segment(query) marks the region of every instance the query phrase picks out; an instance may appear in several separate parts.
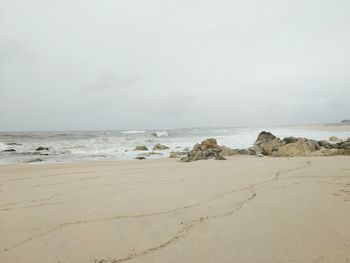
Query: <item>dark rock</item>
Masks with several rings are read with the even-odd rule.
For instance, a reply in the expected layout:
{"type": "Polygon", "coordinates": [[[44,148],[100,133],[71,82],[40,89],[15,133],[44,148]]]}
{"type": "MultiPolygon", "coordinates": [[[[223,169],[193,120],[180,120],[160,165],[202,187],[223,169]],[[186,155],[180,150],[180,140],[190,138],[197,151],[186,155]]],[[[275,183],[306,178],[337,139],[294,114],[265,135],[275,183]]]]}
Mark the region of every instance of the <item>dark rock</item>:
{"type": "Polygon", "coordinates": [[[342,149],[350,147],[350,142],[346,141],[347,142],[342,142],[337,144],[338,146],[338,148],[342,149]]]}
{"type": "Polygon", "coordinates": [[[165,150],[170,148],[165,145],[159,144],[157,144],[153,146],[153,150],[165,150]]]}
{"type": "Polygon", "coordinates": [[[319,146],[323,147],[327,149],[337,148],[337,146],[338,145],[334,144],[327,142],[329,141],[323,140],[318,142],[319,146]]]}
{"type": "Polygon", "coordinates": [[[149,149],[145,146],[135,146],[137,147],[133,150],[136,151],[146,151],[149,149]]]}
{"type": "Polygon", "coordinates": [[[141,160],[145,160],[147,158],[140,156],[139,156],[134,159],[141,160]]]}
{"type": "Polygon", "coordinates": [[[19,146],[23,145],[18,143],[12,142],[8,143],[7,144],[7,145],[12,146],[19,146]]]}
{"type": "Polygon", "coordinates": [[[49,150],[49,148],[48,147],[44,147],[40,146],[41,147],[36,148],[36,152],[37,151],[49,150]]]}
{"type": "Polygon", "coordinates": [[[1,151],[3,152],[16,152],[16,150],[14,149],[7,149],[5,150],[1,151]]]}

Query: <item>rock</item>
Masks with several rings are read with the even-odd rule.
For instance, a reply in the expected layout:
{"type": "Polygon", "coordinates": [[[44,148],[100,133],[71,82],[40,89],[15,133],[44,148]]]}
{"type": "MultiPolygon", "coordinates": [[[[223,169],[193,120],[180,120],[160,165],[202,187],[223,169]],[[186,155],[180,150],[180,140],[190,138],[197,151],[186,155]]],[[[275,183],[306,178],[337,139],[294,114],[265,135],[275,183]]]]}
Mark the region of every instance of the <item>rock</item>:
{"type": "Polygon", "coordinates": [[[16,150],[14,149],[7,149],[5,150],[1,151],[3,152],[16,152],[16,150]]]}
{"type": "Polygon", "coordinates": [[[350,147],[350,142],[346,141],[347,142],[342,142],[337,144],[338,146],[338,148],[342,149],[350,147]]]}
{"type": "Polygon", "coordinates": [[[239,153],[237,151],[224,146],[220,146],[218,145],[216,140],[212,138],[210,138],[203,141],[199,144],[194,145],[193,149],[187,153],[187,156],[181,158],[180,161],[185,162],[195,161],[200,160],[204,160],[213,158],[219,160],[224,160],[220,157],[229,156],[239,153]]]}
{"type": "Polygon", "coordinates": [[[340,146],[333,144],[326,141],[319,141],[303,138],[287,137],[281,140],[272,134],[268,132],[262,131],[259,135],[253,147],[249,149],[252,152],[258,153],[275,157],[284,156],[286,157],[291,156],[304,156],[329,154],[331,152],[325,150],[335,149],[340,146]]]}
{"type": "Polygon", "coordinates": [[[139,156],[134,159],[141,160],[145,160],[147,158],[140,156],[139,156]]]}
{"type": "Polygon", "coordinates": [[[137,147],[133,150],[136,151],[146,151],[149,149],[145,146],[135,146],[137,147]]]}
{"type": "Polygon", "coordinates": [[[41,147],[36,148],[36,152],[37,151],[49,150],[49,148],[48,147],[44,147],[40,146],[41,147]]]}
{"type": "Polygon", "coordinates": [[[32,159],[27,161],[27,163],[31,163],[44,161],[42,159],[38,158],[34,159],[32,159]]]}
{"type": "Polygon", "coordinates": [[[264,131],[260,133],[254,144],[253,149],[255,152],[259,152],[263,154],[264,155],[272,155],[273,150],[274,151],[276,151],[277,148],[285,144],[285,143],[271,133],[269,132],[264,131]]]}
{"type": "Polygon", "coordinates": [[[318,142],[320,146],[325,148],[328,149],[337,148],[337,145],[327,142],[329,141],[323,140],[318,142]]]}
{"type": "Polygon", "coordinates": [[[256,156],[259,157],[264,157],[264,155],[260,153],[257,153],[256,156]]]}
{"type": "Polygon", "coordinates": [[[300,138],[294,143],[292,143],[284,145],[278,148],[276,157],[277,156],[291,157],[294,156],[309,156],[311,153],[316,151],[320,149],[320,146],[319,146],[317,141],[301,138],[300,138]]]}
{"type": "Polygon", "coordinates": [[[159,144],[157,144],[153,146],[153,150],[165,150],[170,148],[165,145],[159,144]]]}
{"type": "Polygon", "coordinates": [[[228,147],[224,146],[221,146],[221,149],[220,156],[231,156],[236,155],[238,154],[238,150],[232,149],[228,147]]]}
{"type": "Polygon", "coordinates": [[[335,136],[331,136],[330,138],[329,136],[329,141],[336,142],[342,141],[341,140],[341,139],[335,136]]]}

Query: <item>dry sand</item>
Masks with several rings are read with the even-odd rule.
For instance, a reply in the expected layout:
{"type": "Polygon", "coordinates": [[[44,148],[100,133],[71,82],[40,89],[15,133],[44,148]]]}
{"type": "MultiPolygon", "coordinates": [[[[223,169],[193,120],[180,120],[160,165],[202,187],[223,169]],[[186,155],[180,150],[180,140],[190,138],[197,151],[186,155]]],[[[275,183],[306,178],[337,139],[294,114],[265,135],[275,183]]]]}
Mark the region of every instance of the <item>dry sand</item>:
{"type": "Polygon", "coordinates": [[[189,163],[180,163],[174,160],[95,162],[70,164],[18,165],[0,166],[0,263],[47,263],[130,262],[177,263],[181,262],[260,263],[294,262],[298,263],[327,262],[333,263],[350,261],[350,157],[278,158],[261,158],[240,156],[224,161],[201,161],[189,163]]]}

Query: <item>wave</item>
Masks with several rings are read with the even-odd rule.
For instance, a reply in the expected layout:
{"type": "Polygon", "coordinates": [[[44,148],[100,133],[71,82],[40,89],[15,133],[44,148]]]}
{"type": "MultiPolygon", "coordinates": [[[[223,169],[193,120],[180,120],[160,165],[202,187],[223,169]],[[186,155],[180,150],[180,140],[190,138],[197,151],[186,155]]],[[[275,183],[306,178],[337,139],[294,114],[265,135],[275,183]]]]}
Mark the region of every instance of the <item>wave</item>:
{"type": "Polygon", "coordinates": [[[123,134],[141,134],[146,132],[147,131],[139,130],[130,130],[121,132],[123,134]]]}

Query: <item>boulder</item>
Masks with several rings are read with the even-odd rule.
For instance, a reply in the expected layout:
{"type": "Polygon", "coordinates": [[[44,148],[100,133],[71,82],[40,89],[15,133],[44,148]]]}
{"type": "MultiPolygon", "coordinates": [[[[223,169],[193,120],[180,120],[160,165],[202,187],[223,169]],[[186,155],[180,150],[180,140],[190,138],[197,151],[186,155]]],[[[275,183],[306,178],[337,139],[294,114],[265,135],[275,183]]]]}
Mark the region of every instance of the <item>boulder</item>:
{"type": "Polygon", "coordinates": [[[135,159],[140,160],[145,160],[147,158],[140,156],[136,157],[135,158],[135,159]]]}
{"type": "Polygon", "coordinates": [[[239,154],[239,151],[235,149],[231,149],[231,148],[225,146],[221,146],[221,149],[220,156],[231,156],[239,154]]]}
{"type": "Polygon", "coordinates": [[[153,150],[165,150],[170,148],[165,145],[159,144],[157,144],[153,146],[153,150]]]}
{"type": "Polygon", "coordinates": [[[335,144],[333,144],[325,140],[320,141],[318,142],[320,146],[325,148],[328,149],[337,148],[337,145],[335,144]]]}
{"type": "Polygon", "coordinates": [[[343,142],[336,144],[339,146],[337,147],[341,149],[350,148],[350,141],[345,141],[347,142],[343,142]]]}
{"type": "Polygon", "coordinates": [[[258,136],[252,148],[257,153],[261,153],[264,155],[272,155],[272,152],[276,151],[279,147],[285,144],[285,143],[271,133],[270,132],[262,131],[258,136]]]}
{"type": "Polygon", "coordinates": [[[146,151],[149,149],[145,146],[141,145],[140,146],[136,146],[134,150],[135,151],[146,151]]]}
{"type": "Polygon", "coordinates": [[[299,156],[307,156],[316,151],[320,149],[320,147],[316,141],[306,139],[302,138],[298,138],[296,142],[287,144],[280,147],[278,149],[275,156],[282,156],[286,157],[299,156]]]}

